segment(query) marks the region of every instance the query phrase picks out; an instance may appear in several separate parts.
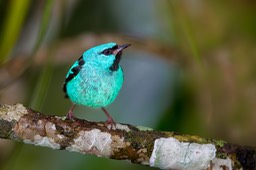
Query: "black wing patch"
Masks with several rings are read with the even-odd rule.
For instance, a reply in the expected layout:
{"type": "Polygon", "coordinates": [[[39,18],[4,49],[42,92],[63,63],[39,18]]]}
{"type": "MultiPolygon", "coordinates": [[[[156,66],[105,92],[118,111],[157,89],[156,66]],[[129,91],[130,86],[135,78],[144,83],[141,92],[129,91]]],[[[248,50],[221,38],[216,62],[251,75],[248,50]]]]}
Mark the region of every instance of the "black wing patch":
{"type": "Polygon", "coordinates": [[[68,98],[67,92],[67,88],[66,87],[68,82],[70,81],[78,74],[82,67],[82,64],[83,66],[85,62],[82,55],[77,61],[78,61],[78,65],[75,67],[74,67],[70,70],[73,72],[69,74],[68,77],[66,77],[63,87],[63,91],[65,92],[65,97],[68,98]]]}

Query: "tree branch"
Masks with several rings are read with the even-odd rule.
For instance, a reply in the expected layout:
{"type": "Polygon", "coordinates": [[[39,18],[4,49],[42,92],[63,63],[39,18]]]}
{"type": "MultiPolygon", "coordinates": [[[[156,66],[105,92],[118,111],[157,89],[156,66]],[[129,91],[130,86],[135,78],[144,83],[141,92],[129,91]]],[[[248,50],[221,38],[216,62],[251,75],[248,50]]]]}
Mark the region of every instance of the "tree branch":
{"type": "Polygon", "coordinates": [[[101,122],[92,122],[85,120],[75,119],[74,121],[68,120],[63,117],[45,115],[37,111],[27,108],[20,104],[14,105],[0,105],[0,138],[9,139],[39,146],[43,146],[52,148],[77,152],[84,154],[93,154],[98,156],[121,160],[129,160],[133,163],[148,165],[162,169],[228,169],[256,169],[256,149],[252,147],[241,146],[218,140],[206,139],[198,136],[178,134],[174,132],[167,132],[155,131],[148,128],[116,123],[114,128],[107,127],[101,122]]]}

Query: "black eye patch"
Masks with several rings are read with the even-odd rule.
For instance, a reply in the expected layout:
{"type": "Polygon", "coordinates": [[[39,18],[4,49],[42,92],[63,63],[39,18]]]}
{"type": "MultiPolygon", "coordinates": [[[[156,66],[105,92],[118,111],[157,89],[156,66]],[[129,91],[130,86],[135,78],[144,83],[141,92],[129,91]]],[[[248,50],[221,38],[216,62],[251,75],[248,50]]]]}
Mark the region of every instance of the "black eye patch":
{"type": "Polygon", "coordinates": [[[113,52],[113,50],[111,49],[104,49],[106,50],[102,51],[102,54],[107,55],[111,55],[113,52]]]}
{"type": "Polygon", "coordinates": [[[101,54],[108,55],[109,55],[113,54],[114,50],[115,50],[119,47],[116,45],[111,48],[106,49],[101,52],[101,54]]]}

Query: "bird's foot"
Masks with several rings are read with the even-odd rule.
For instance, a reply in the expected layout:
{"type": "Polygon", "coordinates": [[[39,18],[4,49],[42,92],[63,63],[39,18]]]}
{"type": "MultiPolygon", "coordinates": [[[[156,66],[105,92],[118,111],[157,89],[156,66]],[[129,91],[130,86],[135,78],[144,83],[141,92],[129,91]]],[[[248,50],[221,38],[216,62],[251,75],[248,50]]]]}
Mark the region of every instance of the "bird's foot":
{"type": "Polygon", "coordinates": [[[73,112],[74,108],[75,108],[75,104],[74,103],[66,116],[66,119],[70,120],[74,120],[76,118],[73,112]]]}
{"type": "Polygon", "coordinates": [[[113,119],[104,107],[100,108],[102,109],[108,118],[106,122],[105,121],[105,125],[107,128],[109,124],[110,125],[110,129],[114,129],[116,124],[113,119]]]}
{"type": "Polygon", "coordinates": [[[110,125],[110,129],[114,129],[116,124],[112,118],[110,117],[108,117],[108,118],[104,125],[107,127],[110,125]]]}
{"type": "Polygon", "coordinates": [[[66,119],[70,120],[74,120],[74,118],[76,118],[73,112],[71,111],[70,110],[66,116],[66,119]]]}

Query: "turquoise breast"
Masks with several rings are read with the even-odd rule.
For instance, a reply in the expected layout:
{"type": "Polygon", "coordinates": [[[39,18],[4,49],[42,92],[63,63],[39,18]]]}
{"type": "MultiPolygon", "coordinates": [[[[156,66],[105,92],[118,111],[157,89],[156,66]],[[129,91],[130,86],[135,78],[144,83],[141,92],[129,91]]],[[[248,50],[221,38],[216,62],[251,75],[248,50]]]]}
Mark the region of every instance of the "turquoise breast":
{"type": "Polygon", "coordinates": [[[114,101],[118,94],[120,90],[123,83],[123,72],[121,66],[115,71],[112,71],[108,69],[103,69],[95,66],[94,64],[85,62],[78,74],[71,80],[67,83],[66,88],[66,92],[71,101],[76,104],[92,107],[104,107],[110,104],[114,101]]]}

